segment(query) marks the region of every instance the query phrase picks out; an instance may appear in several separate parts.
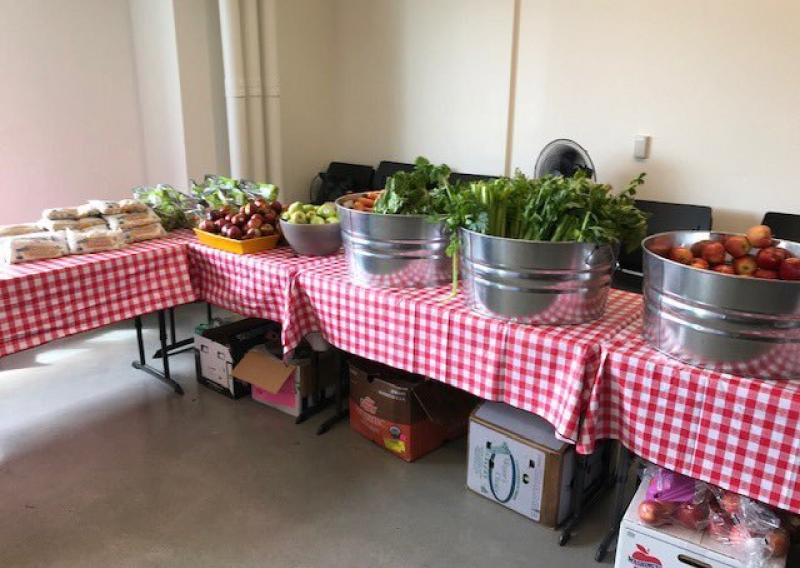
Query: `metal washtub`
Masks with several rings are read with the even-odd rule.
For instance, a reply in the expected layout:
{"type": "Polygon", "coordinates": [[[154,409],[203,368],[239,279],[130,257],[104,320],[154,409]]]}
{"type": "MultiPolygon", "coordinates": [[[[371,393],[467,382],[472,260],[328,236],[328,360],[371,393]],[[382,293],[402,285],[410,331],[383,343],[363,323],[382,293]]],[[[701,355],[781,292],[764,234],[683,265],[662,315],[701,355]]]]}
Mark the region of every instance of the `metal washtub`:
{"type": "MultiPolygon", "coordinates": [[[[650,344],[663,353],[692,365],[743,376],[767,379],[800,379],[800,282],[747,278],[691,268],[658,255],[654,251],[663,251],[675,246],[689,246],[701,240],[723,240],[728,234],[691,231],[680,231],[654,235],[644,240],[644,337],[650,344]]],[[[775,241],[796,256],[800,254],[800,244],[787,241],[775,241]]]]}
{"type": "Polygon", "coordinates": [[[611,245],[599,245],[586,243],[529,241],[488,236],[461,228],[461,271],[468,302],[473,310],[490,316],[527,324],[573,324],[587,322],[601,317],[605,310],[613,271],[616,265],[615,252],[611,245]]]}
{"type": "Polygon", "coordinates": [[[336,200],[341,227],[346,259],[350,276],[355,283],[378,288],[395,287],[416,288],[440,285],[450,281],[452,276],[452,262],[445,252],[449,242],[449,235],[443,222],[433,222],[423,215],[389,215],[363,212],[344,207],[343,203],[357,198],[364,194],[350,194],[336,200]]]}

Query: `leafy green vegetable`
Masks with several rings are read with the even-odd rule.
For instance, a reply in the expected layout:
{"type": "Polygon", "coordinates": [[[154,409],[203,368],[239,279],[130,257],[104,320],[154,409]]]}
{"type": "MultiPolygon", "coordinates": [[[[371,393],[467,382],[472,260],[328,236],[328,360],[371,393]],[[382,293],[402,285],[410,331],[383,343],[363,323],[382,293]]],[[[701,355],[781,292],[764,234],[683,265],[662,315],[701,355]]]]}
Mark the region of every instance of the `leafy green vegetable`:
{"type": "Polygon", "coordinates": [[[375,203],[373,212],[381,214],[409,214],[428,215],[437,213],[436,207],[442,205],[435,202],[431,189],[447,187],[451,169],[445,164],[435,166],[423,157],[418,157],[415,162],[415,169],[410,172],[399,172],[387,179],[385,189],[375,203]]]}
{"type": "Polygon", "coordinates": [[[152,187],[142,186],[133,189],[134,198],[149,205],[159,217],[163,226],[167,230],[172,230],[180,228],[190,228],[195,225],[192,221],[193,211],[197,210],[199,206],[198,200],[181,192],[169,185],[161,184],[152,187]]]}
{"type": "Polygon", "coordinates": [[[219,175],[206,175],[202,183],[198,183],[192,180],[192,192],[195,197],[205,202],[209,207],[218,208],[227,205],[233,205],[240,206],[245,204],[250,200],[260,197],[270,201],[276,200],[279,192],[278,187],[272,184],[254,182],[243,179],[238,180],[219,175]]]}

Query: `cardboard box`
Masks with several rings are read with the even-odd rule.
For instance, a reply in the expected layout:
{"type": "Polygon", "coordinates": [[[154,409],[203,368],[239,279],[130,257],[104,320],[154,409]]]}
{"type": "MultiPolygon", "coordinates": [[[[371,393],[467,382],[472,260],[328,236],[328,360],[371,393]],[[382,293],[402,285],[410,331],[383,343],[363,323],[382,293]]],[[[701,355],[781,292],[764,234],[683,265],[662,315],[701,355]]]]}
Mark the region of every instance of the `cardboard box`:
{"type": "Polygon", "coordinates": [[[266,344],[252,348],[233,369],[232,374],[235,378],[251,385],[251,396],[253,400],[274,408],[295,417],[299,416],[303,408],[303,398],[309,399],[322,391],[330,392],[334,377],[329,373],[318,373],[310,358],[298,364],[287,364],[268,349],[266,344]]]}
{"type": "Polygon", "coordinates": [[[250,392],[250,385],[234,378],[232,370],[253,346],[263,344],[276,334],[280,335],[280,326],[274,322],[256,318],[250,318],[207,329],[194,336],[197,381],[201,384],[234,399],[244,396],[250,392]]]}
{"type": "MultiPolygon", "coordinates": [[[[719,542],[711,535],[706,532],[700,532],[677,526],[654,527],[643,524],[639,519],[638,506],[645,497],[648,486],[643,483],[636,493],[621,523],[617,547],[615,568],[744,568],[743,562],[735,557],[736,551],[733,547],[719,542]]],[[[767,561],[764,568],[786,568],[786,557],[767,561]]]]}
{"type": "MultiPolygon", "coordinates": [[[[501,403],[485,402],[472,413],[469,429],[467,486],[474,491],[545,526],[556,526],[567,518],[571,511],[573,495],[572,482],[576,465],[574,446],[557,439],[552,426],[545,420],[535,415],[501,403]]],[[[597,452],[588,458],[585,487],[591,487],[604,473],[601,454],[597,452]]]]}
{"type": "Polygon", "coordinates": [[[350,361],[350,424],[352,429],[406,461],[411,462],[436,449],[446,441],[462,436],[466,431],[469,414],[475,404],[475,398],[464,392],[435,381],[363,359],[350,361]]]}

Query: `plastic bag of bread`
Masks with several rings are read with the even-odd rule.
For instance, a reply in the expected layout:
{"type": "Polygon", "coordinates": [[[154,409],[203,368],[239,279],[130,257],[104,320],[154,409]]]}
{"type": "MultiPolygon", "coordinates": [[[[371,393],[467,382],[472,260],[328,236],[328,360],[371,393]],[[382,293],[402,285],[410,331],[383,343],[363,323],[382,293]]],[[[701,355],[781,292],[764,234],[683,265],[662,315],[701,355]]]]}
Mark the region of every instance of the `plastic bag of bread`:
{"type": "Polygon", "coordinates": [[[38,222],[39,227],[44,230],[53,231],[62,231],[68,229],[78,229],[78,221],[74,219],[65,219],[55,220],[44,218],[38,222]]]}
{"type": "Polygon", "coordinates": [[[125,236],[121,230],[109,230],[105,228],[97,228],[83,231],[66,230],[66,238],[70,254],[83,254],[118,249],[124,247],[126,243],[125,236]]]}
{"type": "Polygon", "coordinates": [[[38,260],[57,258],[68,254],[68,246],[63,232],[40,232],[8,237],[0,241],[0,260],[12,264],[38,260]]]}
{"type": "Polygon", "coordinates": [[[104,200],[90,200],[87,204],[90,207],[97,210],[101,215],[116,215],[122,213],[122,209],[118,201],[104,200]]]}
{"type": "Polygon", "coordinates": [[[101,215],[100,211],[97,208],[90,204],[85,204],[77,207],[78,218],[97,217],[101,215]]]}
{"type": "Polygon", "coordinates": [[[152,223],[150,224],[123,230],[125,237],[127,243],[133,243],[157,238],[165,236],[167,234],[163,227],[160,223],[152,223]]]}
{"type": "Polygon", "coordinates": [[[118,202],[122,213],[142,213],[148,211],[149,209],[148,205],[134,199],[124,199],[118,202]]]}
{"type": "Polygon", "coordinates": [[[51,208],[43,210],[42,219],[53,220],[72,220],[77,219],[79,215],[77,208],[51,208]]]}
{"type": "Polygon", "coordinates": [[[82,217],[77,220],[76,230],[84,230],[102,228],[107,228],[107,223],[103,218],[99,217],[82,217]]]}
{"type": "Polygon", "coordinates": [[[31,233],[39,232],[42,230],[37,223],[27,223],[25,224],[21,224],[0,226],[0,238],[31,233]]]}
{"type": "Polygon", "coordinates": [[[108,215],[104,217],[110,229],[128,229],[160,222],[160,219],[151,209],[147,208],[144,212],[130,213],[115,215],[108,215]]]}

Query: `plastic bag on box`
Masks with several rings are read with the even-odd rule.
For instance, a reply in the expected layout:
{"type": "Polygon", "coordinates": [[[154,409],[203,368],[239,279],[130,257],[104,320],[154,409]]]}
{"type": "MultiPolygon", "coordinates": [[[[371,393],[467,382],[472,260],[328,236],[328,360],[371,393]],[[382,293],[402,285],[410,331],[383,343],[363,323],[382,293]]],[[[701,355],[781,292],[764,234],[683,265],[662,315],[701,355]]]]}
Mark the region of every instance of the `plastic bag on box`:
{"type": "Polygon", "coordinates": [[[743,563],[746,568],[762,568],[770,558],[786,556],[790,545],[790,534],[782,525],[781,517],[770,507],[747,497],[716,487],[711,487],[712,496],[709,532],[716,540],[731,545],[735,550],[736,555],[743,563]]]}
{"type": "Polygon", "coordinates": [[[652,526],[658,526],[672,524],[680,525],[692,530],[703,531],[709,523],[709,493],[708,486],[704,483],[656,466],[651,466],[646,470],[642,480],[648,487],[645,500],[639,505],[639,517],[643,522],[652,526]]]}
{"type": "Polygon", "coordinates": [[[69,248],[70,254],[81,254],[105,251],[118,249],[124,247],[126,243],[124,233],[120,230],[110,230],[103,228],[81,231],[66,230],[66,237],[69,248]]]}
{"type": "Polygon", "coordinates": [[[63,232],[40,232],[8,237],[0,240],[0,260],[7,263],[12,264],[38,260],[57,258],[68,254],[68,246],[63,232]]]}

